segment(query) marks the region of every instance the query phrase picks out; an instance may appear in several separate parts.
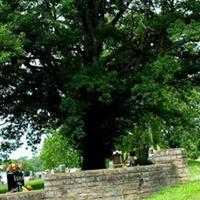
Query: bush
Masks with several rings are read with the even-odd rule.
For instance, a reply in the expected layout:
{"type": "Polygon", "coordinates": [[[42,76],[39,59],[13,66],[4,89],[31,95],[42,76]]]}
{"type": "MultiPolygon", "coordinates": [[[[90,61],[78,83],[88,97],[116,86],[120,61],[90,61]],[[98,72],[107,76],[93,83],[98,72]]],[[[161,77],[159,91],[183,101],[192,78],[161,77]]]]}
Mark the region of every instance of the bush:
{"type": "Polygon", "coordinates": [[[25,186],[31,186],[33,190],[39,190],[44,189],[44,181],[40,179],[36,179],[38,180],[27,181],[25,184],[25,186]]]}

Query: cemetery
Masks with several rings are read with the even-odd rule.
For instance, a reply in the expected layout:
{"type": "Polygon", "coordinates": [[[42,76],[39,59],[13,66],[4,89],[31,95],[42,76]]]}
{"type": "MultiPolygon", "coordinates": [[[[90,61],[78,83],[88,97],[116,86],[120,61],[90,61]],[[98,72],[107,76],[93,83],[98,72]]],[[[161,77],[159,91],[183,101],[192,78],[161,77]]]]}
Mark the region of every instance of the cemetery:
{"type": "MultiPolygon", "coordinates": [[[[141,166],[125,167],[117,166],[114,168],[99,170],[90,170],[74,172],[48,174],[44,176],[45,190],[29,192],[9,194],[0,195],[0,200],[17,200],[23,199],[32,200],[41,199],[48,200],[53,199],[80,200],[96,200],[100,199],[105,200],[122,200],[120,199],[129,200],[140,199],[149,195],[159,190],[164,187],[186,182],[188,179],[188,170],[186,152],[184,149],[171,149],[167,150],[161,150],[156,152],[151,158],[154,164],[145,166],[141,166]]],[[[23,179],[19,178],[16,181],[20,181],[23,179]]],[[[14,187],[18,187],[18,185],[14,185],[14,187]]]]}
{"type": "Polygon", "coordinates": [[[0,200],[162,200],[200,200],[200,53],[200,0],[36,0],[0,0],[0,200]],[[190,179],[193,173],[196,179],[190,179]]]}

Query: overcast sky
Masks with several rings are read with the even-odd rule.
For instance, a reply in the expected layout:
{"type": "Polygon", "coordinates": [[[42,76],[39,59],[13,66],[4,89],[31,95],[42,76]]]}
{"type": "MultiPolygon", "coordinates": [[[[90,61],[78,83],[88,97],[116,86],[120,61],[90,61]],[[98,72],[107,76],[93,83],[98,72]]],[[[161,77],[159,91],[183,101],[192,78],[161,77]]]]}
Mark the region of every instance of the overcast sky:
{"type": "MultiPolygon", "coordinates": [[[[24,143],[20,148],[15,151],[12,152],[10,156],[11,159],[17,159],[21,157],[27,156],[29,158],[34,157],[32,156],[36,156],[32,154],[30,146],[29,148],[27,148],[27,144],[26,141],[25,136],[23,136],[21,141],[24,143]]],[[[43,142],[45,137],[42,137],[42,140],[40,144],[38,146],[37,144],[38,152],[36,155],[39,155],[40,152],[42,147],[43,142]]]]}
{"type": "Polygon", "coordinates": [[[21,157],[28,156],[26,157],[31,158],[33,156],[31,150],[30,149],[26,149],[26,145],[23,145],[22,147],[11,153],[10,158],[13,159],[17,159],[21,157]]]}
{"type": "MultiPolygon", "coordinates": [[[[37,150],[38,148],[37,152],[39,152],[35,155],[32,154],[30,146],[29,148],[26,141],[26,134],[21,138],[21,142],[24,144],[22,146],[15,151],[14,151],[10,154],[10,158],[13,159],[17,159],[21,157],[28,156],[26,157],[30,158],[34,156],[39,155],[40,152],[45,138],[45,135],[42,135],[41,142],[38,146],[37,144],[37,150]]],[[[3,121],[1,117],[0,120],[0,129],[4,127],[5,126],[7,125],[3,124],[5,125],[2,125],[4,121],[3,121]]],[[[1,136],[0,137],[0,141],[2,141],[3,140],[1,136]]]]}

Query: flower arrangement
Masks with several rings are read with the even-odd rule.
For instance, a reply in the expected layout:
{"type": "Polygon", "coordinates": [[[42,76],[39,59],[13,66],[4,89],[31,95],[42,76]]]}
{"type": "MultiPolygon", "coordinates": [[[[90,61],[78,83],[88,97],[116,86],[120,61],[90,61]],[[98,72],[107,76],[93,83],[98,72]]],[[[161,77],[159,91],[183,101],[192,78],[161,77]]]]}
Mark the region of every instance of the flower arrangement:
{"type": "Polygon", "coordinates": [[[22,170],[22,165],[18,163],[12,163],[14,164],[10,164],[7,168],[7,173],[11,172],[14,173],[14,172],[22,170]]]}

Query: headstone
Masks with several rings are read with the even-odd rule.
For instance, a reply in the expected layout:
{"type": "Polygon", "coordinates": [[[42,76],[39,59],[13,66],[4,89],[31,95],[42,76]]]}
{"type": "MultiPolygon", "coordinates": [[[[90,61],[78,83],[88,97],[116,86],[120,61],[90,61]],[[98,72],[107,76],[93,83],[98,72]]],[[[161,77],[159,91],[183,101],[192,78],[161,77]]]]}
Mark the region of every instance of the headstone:
{"type": "Polygon", "coordinates": [[[109,161],[108,166],[110,168],[114,168],[113,161],[109,161]]]}
{"type": "Polygon", "coordinates": [[[114,152],[113,153],[113,164],[114,168],[122,167],[123,166],[122,157],[122,152],[120,151],[116,151],[114,152]]]}
{"type": "Polygon", "coordinates": [[[59,171],[63,173],[64,173],[66,168],[65,164],[61,164],[60,166],[59,164],[59,171]]]}
{"type": "Polygon", "coordinates": [[[152,158],[154,154],[155,151],[153,147],[151,147],[149,148],[148,157],[151,158],[152,158]]]}
{"type": "Polygon", "coordinates": [[[130,167],[137,165],[136,164],[137,157],[135,156],[133,156],[129,155],[127,161],[127,166],[130,167]]]}
{"type": "Polygon", "coordinates": [[[22,191],[22,187],[24,186],[24,175],[22,169],[22,165],[17,163],[13,164],[10,164],[7,169],[7,177],[8,191],[11,192],[17,192],[22,191]]]}
{"type": "Polygon", "coordinates": [[[18,171],[13,172],[9,172],[7,173],[7,177],[8,191],[13,192],[18,192],[22,191],[22,186],[24,186],[24,175],[22,171],[16,170],[18,171]]]}
{"type": "Polygon", "coordinates": [[[29,174],[30,178],[34,177],[33,176],[33,171],[30,171],[29,174]]]}

